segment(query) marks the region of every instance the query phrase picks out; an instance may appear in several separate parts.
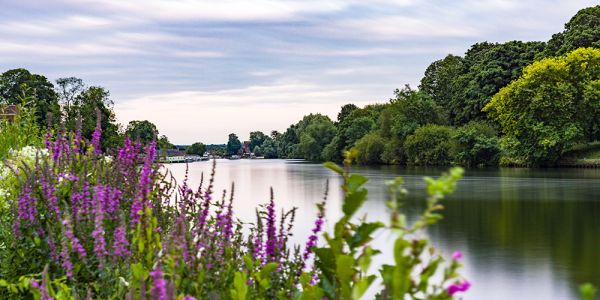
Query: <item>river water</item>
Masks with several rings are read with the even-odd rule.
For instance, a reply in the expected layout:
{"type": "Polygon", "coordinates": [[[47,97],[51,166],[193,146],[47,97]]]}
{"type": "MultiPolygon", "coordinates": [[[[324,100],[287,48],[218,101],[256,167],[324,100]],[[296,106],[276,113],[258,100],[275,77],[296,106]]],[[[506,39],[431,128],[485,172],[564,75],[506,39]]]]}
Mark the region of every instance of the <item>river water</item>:
{"type": "MultiPolygon", "coordinates": [[[[467,170],[455,193],[444,201],[444,219],[429,229],[427,233],[435,246],[448,256],[456,249],[464,253],[462,274],[471,281],[472,287],[463,299],[577,299],[578,284],[589,281],[600,287],[600,169],[475,169],[467,170]]],[[[235,182],[234,206],[237,217],[244,221],[253,221],[255,206],[269,202],[269,187],[274,189],[276,204],[279,208],[298,208],[293,241],[303,244],[310,231],[317,212],[315,206],[323,197],[327,180],[329,180],[329,195],[327,205],[327,226],[331,226],[340,217],[341,205],[340,178],[333,172],[318,164],[289,160],[217,160],[216,191],[230,190],[231,183],[235,182]]],[[[411,168],[392,166],[358,167],[353,170],[368,177],[369,198],[360,213],[369,219],[387,222],[389,216],[385,206],[386,196],[385,181],[400,176],[404,177],[409,194],[404,210],[410,220],[416,218],[424,205],[424,176],[437,176],[445,169],[433,168],[411,168]]],[[[374,242],[384,252],[373,263],[392,263],[389,253],[394,236],[381,232],[374,242]]],[[[195,162],[188,165],[191,185],[199,184],[201,173],[210,174],[211,162],[195,162]]],[[[173,164],[167,166],[178,180],[183,180],[186,164],[173,164]]]]}

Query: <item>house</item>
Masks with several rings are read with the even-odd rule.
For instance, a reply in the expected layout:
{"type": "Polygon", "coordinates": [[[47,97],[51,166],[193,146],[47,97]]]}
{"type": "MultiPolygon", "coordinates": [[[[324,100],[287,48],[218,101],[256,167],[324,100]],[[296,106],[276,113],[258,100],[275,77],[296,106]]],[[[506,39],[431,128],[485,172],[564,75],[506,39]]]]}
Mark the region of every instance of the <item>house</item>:
{"type": "Polygon", "coordinates": [[[0,120],[5,119],[9,120],[10,121],[14,120],[15,116],[18,114],[19,110],[17,106],[15,105],[9,105],[1,106],[0,104],[0,120]]]}
{"type": "Polygon", "coordinates": [[[238,152],[240,156],[245,157],[249,157],[252,155],[250,147],[250,142],[248,141],[244,141],[241,148],[240,148],[239,152],[238,152]]]}

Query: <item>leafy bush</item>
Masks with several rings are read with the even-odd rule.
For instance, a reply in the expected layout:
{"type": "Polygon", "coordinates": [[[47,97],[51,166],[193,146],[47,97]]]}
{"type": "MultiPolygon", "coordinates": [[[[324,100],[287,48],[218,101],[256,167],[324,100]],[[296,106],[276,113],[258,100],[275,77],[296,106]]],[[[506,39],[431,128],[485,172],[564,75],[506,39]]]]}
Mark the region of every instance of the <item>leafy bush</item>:
{"type": "Polygon", "coordinates": [[[449,165],[454,160],[455,146],[453,138],[454,131],[452,127],[431,124],[418,128],[412,135],[408,136],[404,144],[408,164],[417,165],[449,165]]]}
{"type": "Polygon", "coordinates": [[[500,90],[484,108],[501,126],[506,138],[506,150],[513,155],[514,159],[523,161],[529,164],[540,165],[554,164],[566,151],[579,142],[600,139],[600,103],[598,99],[600,95],[600,50],[592,48],[581,48],[568,53],[560,57],[549,58],[538,61],[526,67],[521,77],[500,90]]]}
{"type": "Polygon", "coordinates": [[[357,141],[355,148],[358,152],[357,159],[358,164],[378,164],[382,162],[381,157],[385,149],[385,140],[377,133],[369,133],[357,141]]]}
{"type": "Polygon", "coordinates": [[[485,122],[481,121],[473,121],[463,126],[458,128],[454,136],[457,146],[456,159],[456,163],[465,166],[494,166],[498,164],[500,153],[500,148],[496,130],[492,126],[485,122]]]}

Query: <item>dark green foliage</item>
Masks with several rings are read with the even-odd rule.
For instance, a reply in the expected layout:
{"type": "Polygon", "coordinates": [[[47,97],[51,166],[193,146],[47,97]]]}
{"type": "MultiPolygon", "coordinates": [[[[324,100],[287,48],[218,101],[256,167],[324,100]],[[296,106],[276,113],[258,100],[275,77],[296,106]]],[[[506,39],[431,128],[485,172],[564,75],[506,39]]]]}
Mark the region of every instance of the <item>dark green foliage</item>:
{"type": "Polygon", "coordinates": [[[151,141],[157,138],[159,133],[156,126],[151,122],[147,120],[140,121],[135,120],[128,123],[125,133],[131,140],[139,140],[142,144],[146,144],[151,141]]]}
{"type": "Polygon", "coordinates": [[[390,100],[390,105],[382,113],[378,121],[381,135],[387,138],[395,138],[402,141],[409,135],[413,133],[419,127],[426,124],[441,124],[445,123],[445,117],[441,108],[434,102],[432,98],[422,92],[411,89],[408,85],[403,90],[395,90],[396,98],[390,100]]]}
{"type": "Polygon", "coordinates": [[[504,149],[512,160],[526,164],[544,165],[553,164],[561,157],[563,153],[579,142],[597,139],[600,117],[600,49],[582,48],[560,57],[543,59],[527,67],[522,77],[501,90],[484,109],[500,124],[505,135],[502,140],[504,149]]]}
{"type": "Polygon", "coordinates": [[[299,154],[305,159],[313,161],[317,161],[321,160],[321,154],[323,150],[335,135],[335,126],[328,117],[320,115],[309,115],[309,118],[306,118],[301,121],[298,126],[298,131],[300,134],[300,142],[298,145],[299,154]]]}
{"type": "Polygon", "coordinates": [[[413,165],[450,165],[453,160],[456,147],[452,138],[454,133],[452,127],[430,124],[419,128],[411,135],[407,137],[404,143],[407,159],[407,163],[413,165]]]}
{"type": "Polygon", "coordinates": [[[268,137],[267,135],[260,131],[252,131],[254,132],[250,132],[250,144],[249,146],[251,151],[254,151],[255,147],[260,146],[263,144],[268,137]]]}
{"type": "Polygon", "coordinates": [[[24,104],[28,107],[35,108],[35,113],[38,125],[41,127],[46,127],[48,113],[55,116],[54,122],[59,121],[60,110],[57,95],[51,82],[45,77],[41,75],[31,73],[25,69],[12,69],[0,74],[0,104],[21,104],[22,97],[29,97],[32,101],[24,104]]]}
{"type": "Polygon", "coordinates": [[[497,166],[500,155],[500,147],[498,139],[498,132],[488,123],[481,121],[472,121],[456,130],[454,137],[456,141],[456,163],[463,166],[497,166]]]}
{"type": "Polygon", "coordinates": [[[358,164],[377,164],[382,163],[382,154],[384,153],[386,145],[385,141],[377,132],[373,132],[364,136],[356,142],[355,148],[358,152],[357,159],[358,164]]]}
{"type": "Polygon", "coordinates": [[[461,87],[455,86],[457,77],[462,74],[464,67],[462,57],[449,54],[443,59],[438,60],[429,65],[427,68],[419,86],[419,90],[430,96],[440,106],[447,108],[452,100],[454,91],[461,87]]]}
{"type": "Polygon", "coordinates": [[[530,42],[513,41],[501,44],[483,42],[473,45],[467,52],[463,60],[463,72],[449,88],[455,91],[448,107],[452,124],[465,124],[472,120],[481,120],[486,118],[486,114],[481,111],[491,98],[495,94],[503,87],[520,76],[523,68],[533,62],[535,55],[544,49],[544,42],[530,42]]]}
{"type": "Polygon", "coordinates": [[[227,155],[237,155],[242,146],[240,141],[236,134],[231,133],[228,137],[228,141],[226,147],[226,151],[227,155]]]}
{"type": "Polygon", "coordinates": [[[206,147],[203,143],[199,142],[196,142],[186,149],[186,153],[188,154],[197,155],[203,155],[206,151],[206,147]]]}
{"type": "Polygon", "coordinates": [[[547,46],[543,53],[543,57],[555,56],[562,55],[566,53],[582,47],[591,47],[600,48],[600,6],[597,6],[585,8],[577,12],[577,14],[571,18],[569,22],[565,24],[565,30],[562,32],[554,34],[548,42],[547,46]]]}

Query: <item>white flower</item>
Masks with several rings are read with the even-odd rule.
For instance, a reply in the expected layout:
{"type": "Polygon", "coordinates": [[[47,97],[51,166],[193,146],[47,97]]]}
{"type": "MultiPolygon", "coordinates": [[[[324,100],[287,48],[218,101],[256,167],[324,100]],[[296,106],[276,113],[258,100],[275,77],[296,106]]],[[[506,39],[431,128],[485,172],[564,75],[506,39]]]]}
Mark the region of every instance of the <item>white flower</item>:
{"type": "Polygon", "coordinates": [[[104,163],[109,164],[111,163],[113,159],[112,156],[104,156],[103,159],[104,163]]]}

